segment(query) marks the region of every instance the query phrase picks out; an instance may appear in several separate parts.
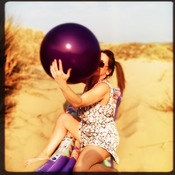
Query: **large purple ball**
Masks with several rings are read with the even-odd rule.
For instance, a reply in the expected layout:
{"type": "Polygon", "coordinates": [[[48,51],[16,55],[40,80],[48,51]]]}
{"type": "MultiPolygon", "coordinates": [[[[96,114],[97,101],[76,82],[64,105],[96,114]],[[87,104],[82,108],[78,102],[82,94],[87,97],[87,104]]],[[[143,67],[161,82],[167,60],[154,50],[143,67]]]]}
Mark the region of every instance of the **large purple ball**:
{"type": "Polygon", "coordinates": [[[50,30],[45,36],[41,44],[40,53],[41,64],[48,75],[52,77],[51,73],[50,72],[50,66],[53,60],[56,59],[62,59],[63,69],[66,74],[69,68],[72,68],[72,70],[69,80],[68,78],[68,83],[73,84],[82,82],[93,74],[97,69],[99,64],[100,58],[100,48],[99,43],[96,37],[95,36],[89,29],[82,25],[74,23],[66,23],[59,25],[50,30]]]}

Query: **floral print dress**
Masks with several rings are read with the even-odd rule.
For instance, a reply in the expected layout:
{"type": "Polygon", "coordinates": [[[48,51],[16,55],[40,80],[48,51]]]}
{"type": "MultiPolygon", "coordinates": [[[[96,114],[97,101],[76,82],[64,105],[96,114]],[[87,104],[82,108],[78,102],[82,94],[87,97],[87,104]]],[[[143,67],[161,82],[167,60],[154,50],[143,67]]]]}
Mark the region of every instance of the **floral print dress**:
{"type": "Polygon", "coordinates": [[[81,120],[80,123],[79,128],[79,132],[81,140],[81,147],[83,147],[87,145],[93,145],[101,147],[107,150],[112,156],[117,163],[119,163],[119,159],[116,153],[116,149],[119,143],[119,136],[114,119],[114,114],[113,93],[113,89],[110,83],[104,80],[101,82],[104,82],[108,84],[110,88],[110,97],[109,101],[106,105],[102,105],[98,102],[92,105],[85,107],[79,109],[79,115],[81,120]]]}

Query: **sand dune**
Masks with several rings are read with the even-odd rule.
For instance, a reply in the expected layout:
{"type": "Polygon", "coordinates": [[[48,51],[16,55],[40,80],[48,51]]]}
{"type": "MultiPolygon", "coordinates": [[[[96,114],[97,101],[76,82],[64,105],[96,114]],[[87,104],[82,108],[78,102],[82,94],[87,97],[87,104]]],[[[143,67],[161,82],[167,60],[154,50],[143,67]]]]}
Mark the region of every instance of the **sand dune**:
{"type": "MultiPolygon", "coordinates": [[[[127,84],[123,100],[119,109],[116,123],[121,137],[119,146],[117,152],[120,158],[120,164],[115,167],[124,172],[170,172],[173,168],[173,66],[172,62],[158,61],[152,61],[145,59],[133,59],[125,61],[123,60],[120,61],[125,71],[127,84]]],[[[36,80],[36,77],[25,81],[28,82],[13,98],[17,101],[17,105],[11,114],[11,123],[5,129],[5,170],[12,172],[22,172],[33,171],[44,162],[38,162],[27,167],[23,165],[24,160],[37,155],[47,143],[55,123],[57,117],[60,112],[64,111],[64,106],[65,100],[54,81],[46,76],[42,76],[36,80]]],[[[70,86],[77,92],[81,92],[83,88],[83,84],[79,84],[70,86]]],[[[115,75],[111,80],[114,87],[116,87],[115,75]]]]}

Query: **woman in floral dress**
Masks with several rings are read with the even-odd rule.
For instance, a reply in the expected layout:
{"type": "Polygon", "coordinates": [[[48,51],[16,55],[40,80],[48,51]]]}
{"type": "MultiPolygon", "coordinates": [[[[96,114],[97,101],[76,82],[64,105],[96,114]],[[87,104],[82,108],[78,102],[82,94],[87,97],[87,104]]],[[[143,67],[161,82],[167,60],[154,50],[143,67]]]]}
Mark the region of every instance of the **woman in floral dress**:
{"type": "Polygon", "coordinates": [[[64,113],[60,114],[58,118],[52,135],[48,144],[44,150],[42,151],[40,155],[32,159],[25,161],[26,165],[38,160],[48,159],[52,154],[56,148],[61,142],[64,138],[69,131],[77,141],[78,140],[81,145],[82,150],[76,163],[74,167],[74,172],[89,172],[87,171],[96,172],[94,171],[101,172],[99,171],[115,172],[116,170],[109,167],[104,166],[101,162],[111,155],[117,163],[119,163],[119,159],[116,153],[116,150],[119,143],[119,136],[114,119],[114,110],[113,89],[110,83],[109,79],[113,74],[116,68],[116,73],[119,91],[119,96],[122,96],[125,88],[125,79],[123,70],[121,64],[115,60],[114,55],[110,50],[101,50],[101,60],[98,68],[96,72],[84,83],[86,84],[82,95],[77,95],[70,87],[67,81],[71,73],[71,68],[64,74],[61,60],[59,60],[59,68],[55,59],[50,68],[51,73],[53,77],[57,83],[65,98],[73,107],[78,108],[79,119],[74,117],[68,113],[64,113]]]}

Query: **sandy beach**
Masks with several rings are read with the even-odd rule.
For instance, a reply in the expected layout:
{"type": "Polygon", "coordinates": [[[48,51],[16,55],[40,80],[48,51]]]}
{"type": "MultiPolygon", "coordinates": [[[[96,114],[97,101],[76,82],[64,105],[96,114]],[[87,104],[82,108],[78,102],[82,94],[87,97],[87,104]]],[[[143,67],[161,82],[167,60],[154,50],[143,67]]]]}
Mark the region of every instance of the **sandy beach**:
{"type": "MultiPolygon", "coordinates": [[[[169,61],[154,60],[143,58],[139,59],[121,60],[120,61],[124,69],[126,78],[126,89],[117,116],[116,122],[120,135],[120,143],[117,150],[120,160],[120,164],[115,166],[120,172],[170,172],[173,168],[173,63],[169,61]]],[[[43,161],[35,163],[26,167],[23,165],[24,160],[36,156],[44,147],[46,145],[51,134],[56,120],[60,112],[64,112],[64,107],[65,99],[58,88],[56,83],[45,73],[40,65],[34,67],[40,74],[36,75],[32,78],[26,80],[27,83],[23,85],[22,89],[11,98],[17,102],[17,105],[11,113],[10,123],[5,127],[5,170],[9,172],[31,172],[35,170],[44,163],[43,161]]],[[[77,84],[73,85],[69,85],[78,93],[83,91],[83,84],[77,84]]],[[[112,86],[116,88],[116,80],[114,75],[111,79],[112,86]]]]}

